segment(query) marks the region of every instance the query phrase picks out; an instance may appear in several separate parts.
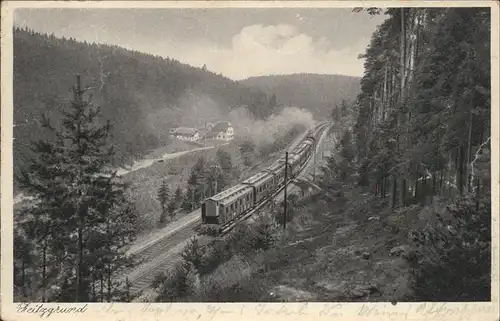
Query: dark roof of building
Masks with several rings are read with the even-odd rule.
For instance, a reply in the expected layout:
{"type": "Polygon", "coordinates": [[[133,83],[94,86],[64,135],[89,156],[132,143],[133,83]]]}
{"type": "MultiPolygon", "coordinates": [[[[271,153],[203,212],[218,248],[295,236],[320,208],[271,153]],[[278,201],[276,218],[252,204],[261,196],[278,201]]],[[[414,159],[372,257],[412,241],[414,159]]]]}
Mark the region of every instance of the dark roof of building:
{"type": "Polygon", "coordinates": [[[232,127],[230,123],[227,121],[220,121],[215,124],[211,131],[214,132],[218,133],[219,132],[224,132],[230,127],[232,127]]]}
{"type": "Polygon", "coordinates": [[[217,136],[218,134],[218,132],[210,131],[208,132],[204,135],[208,138],[212,138],[217,136]]]}
{"type": "Polygon", "coordinates": [[[177,134],[184,135],[194,135],[198,130],[194,128],[180,127],[175,130],[176,135],[177,134]]]}

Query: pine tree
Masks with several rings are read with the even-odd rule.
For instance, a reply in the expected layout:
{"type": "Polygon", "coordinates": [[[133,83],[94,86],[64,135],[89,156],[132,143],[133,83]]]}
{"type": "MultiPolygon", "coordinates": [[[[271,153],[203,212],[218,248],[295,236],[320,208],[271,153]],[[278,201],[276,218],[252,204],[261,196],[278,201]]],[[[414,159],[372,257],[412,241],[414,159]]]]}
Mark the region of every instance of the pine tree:
{"type": "Polygon", "coordinates": [[[197,238],[196,237],[192,237],[189,241],[189,242],[186,246],[181,254],[181,256],[185,262],[192,264],[199,271],[202,267],[202,263],[203,257],[205,253],[205,248],[201,247],[197,238]]]}
{"type": "Polygon", "coordinates": [[[47,119],[44,123],[54,139],[50,141],[39,141],[33,144],[33,152],[37,157],[31,160],[31,164],[21,174],[20,180],[26,192],[33,195],[39,200],[38,204],[29,210],[37,246],[37,254],[42,262],[42,298],[46,299],[46,289],[49,284],[61,289],[54,300],[85,302],[91,300],[92,271],[105,260],[109,279],[124,256],[120,248],[124,235],[133,236],[136,230],[136,224],[118,224],[123,221],[134,222],[135,212],[128,208],[123,195],[124,186],[117,181],[115,174],[108,169],[113,156],[113,148],[107,144],[107,139],[111,128],[109,122],[102,125],[98,117],[100,109],[91,104],[90,99],[84,99],[79,76],[76,85],[73,89],[74,96],[69,109],[63,111],[64,118],[60,128],[53,128],[47,119]],[[99,233],[101,241],[94,242],[90,248],[91,236],[99,233]]]}
{"type": "Polygon", "coordinates": [[[331,116],[331,117],[335,124],[339,123],[341,120],[341,112],[339,107],[337,106],[336,106],[332,109],[331,116]]]}
{"type": "Polygon", "coordinates": [[[242,155],[245,167],[246,166],[251,166],[252,164],[253,154],[255,151],[255,145],[250,141],[244,141],[244,142],[240,144],[240,154],[242,155]]]}
{"type": "Polygon", "coordinates": [[[193,185],[189,184],[188,185],[185,196],[183,202],[181,206],[183,210],[189,213],[190,212],[194,210],[196,206],[195,195],[195,188],[193,185]]]}
{"type": "Polygon", "coordinates": [[[228,173],[223,170],[222,166],[215,162],[208,163],[204,174],[204,178],[206,186],[208,186],[209,194],[206,196],[212,196],[225,189],[225,185],[229,183],[228,173]]]}
{"type": "Polygon", "coordinates": [[[28,288],[30,283],[31,272],[30,274],[28,268],[33,265],[33,244],[29,241],[30,235],[26,235],[23,228],[15,229],[14,242],[14,283],[16,291],[22,298],[27,299],[28,297],[28,288]]]}
{"type": "MultiPolygon", "coordinates": [[[[231,178],[235,176],[235,173],[232,162],[231,155],[227,152],[221,149],[219,149],[216,154],[216,162],[222,170],[223,174],[223,179],[225,187],[230,182],[231,178]]],[[[224,187],[222,187],[218,190],[220,190],[224,187]]]]}
{"type": "Polygon", "coordinates": [[[180,186],[178,186],[175,191],[174,196],[174,200],[177,208],[182,203],[182,199],[183,195],[182,190],[180,186]]]}
{"type": "Polygon", "coordinates": [[[271,115],[273,112],[273,111],[277,105],[277,98],[275,94],[272,94],[269,100],[268,105],[268,109],[266,115],[267,116],[271,115]]]}
{"type": "Polygon", "coordinates": [[[188,197],[191,197],[190,201],[194,209],[195,207],[199,206],[200,202],[204,199],[207,193],[207,180],[206,182],[207,174],[207,163],[204,157],[202,155],[191,169],[190,176],[188,180],[188,189],[190,193],[188,197]]]}
{"type": "Polygon", "coordinates": [[[161,185],[157,193],[157,198],[160,203],[161,207],[161,213],[159,221],[159,224],[162,225],[166,222],[166,218],[168,213],[167,204],[169,199],[170,193],[166,180],[163,180],[161,185]]]}
{"type": "Polygon", "coordinates": [[[176,208],[177,208],[176,204],[175,199],[172,199],[169,203],[167,207],[167,211],[169,216],[171,219],[172,221],[175,217],[176,213],[176,208]]]}

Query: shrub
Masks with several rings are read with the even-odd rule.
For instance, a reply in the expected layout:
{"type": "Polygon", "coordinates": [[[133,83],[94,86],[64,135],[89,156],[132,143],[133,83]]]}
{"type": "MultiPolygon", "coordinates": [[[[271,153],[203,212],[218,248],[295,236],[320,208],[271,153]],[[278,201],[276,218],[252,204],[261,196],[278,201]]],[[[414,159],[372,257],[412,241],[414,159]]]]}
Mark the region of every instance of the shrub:
{"type": "Polygon", "coordinates": [[[160,288],[162,284],[166,281],[168,276],[163,272],[161,272],[156,275],[155,276],[151,284],[151,288],[156,289],[160,288]]]}
{"type": "Polygon", "coordinates": [[[198,271],[203,268],[202,267],[202,263],[203,257],[205,253],[205,248],[204,248],[200,246],[197,238],[193,236],[181,254],[182,257],[186,263],[192,264],[197,271],[198,271]]]}
{"type": "Polygon", "coordinates": [[[457,201],[454,205],[448,207],[443,215],[437,215],[437,222],[432,226],[427,226],[412,233],[412,237],[417,249],[417,260],[412,263],[413,287],[415,299],[419,301],[490,301],[491,243],[491,203],[486,203],[477,210],[474,203],[465,199],[457,201]]]}
{"type": "Polygon", "coordinates": [[[238,301],[237,298],[227,295],[231,288],[249,278],[250,278],[251,274],[250,262],[244,257],[239,255],[235,255],[229,260],[225,262],[218,267],[211,273],[203,278],[201,287],[197,299],[203,301],[233,302],[238,301]]]}
{"type": "MultiPolygon", "coordinates": [[[[299,196],[295,194],[290,194],[287,199],[287,212],[286,221],[287,223],[292,221],[298,211],[299,207],[299,196]]],[[[281,203],[273,205],[273,214],[274,220],[277,225],[283,225],[284,213],[284,201],[280,202],[281,203]]]]}
{"type": "Polygon", "coordinates": [[[260,250],[258,249],[266,250],[270,249],[276,242],[278,238],[277,230],[278,226],[272,219],[265,215],[259,215],[256,224],[253,226],[256,230],[254,245],[254,250],[260,250]]]}
{"type": "Polygon", "coordinates": [[[193,265],[183,262],[182,264],[178,264],[163,280],[163,282],[159,288],[157,301],[162,302],[169,302],[183,299],[191,295],[198,288],[199,278],[193,265]]]}
{"type": "Polygon", "coordinates": [[[216,225],[203,225],[199,228],[198,233],[200,235],[214,236],[214,237],[219,235],[219,227],[216,225]]]}
{"type": "Polygon", "coordinates": [[[201,276],[212,272],[219,266],[230,259],[233,254],[231,249],[228,243],[223,241],[215,241],[209,245],[208,249],[205,253],[204,258],[203,256],[202,266],[199,271],[201,276]]]}
{"type": "Polygon", "coordinates": [[[244,255],[252,251],[254,247],[256,237],[255,232],[249,225],[242,222],[238,222],[234,227],[230,234],[228,235],[227,242],[230,249],[233,254],[242,254],[244,255]]]}

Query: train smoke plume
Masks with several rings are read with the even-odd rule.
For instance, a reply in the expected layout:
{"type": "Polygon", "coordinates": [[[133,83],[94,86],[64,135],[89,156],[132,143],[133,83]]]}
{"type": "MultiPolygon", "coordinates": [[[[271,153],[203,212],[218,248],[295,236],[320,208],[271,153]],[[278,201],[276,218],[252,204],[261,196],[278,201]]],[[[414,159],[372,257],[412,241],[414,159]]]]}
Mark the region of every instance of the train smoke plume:
{"type": "Polygon", "coordinates": [[[264,146],[284,137],[294,126],[301,125],[307,128],[314,126],[314,121],[312,113],[306,110],[296,107],[284,107],[278,114],[274,114],[270,116],[265,120],[258,119],[244,106],[231,109],[227,106],[222,106],[217,103],[207,95],[187,90],[180,100],[178,108],[174,109],[177,114],[175,117],[177,121],[174,126],[181,126],[203,128],[208,122],[229,121],[232,125],[235,131],[235,139],[251,140],[256,146],[264,146]]]}
{"type": "Polygon", "coordinates": [[[258,120],[243,106],[232,111],[228,117],[230,121],[235,129],[235,137],[239,138],[252,140],[258,146],[267,145],[282,137],[296,125],[302,125],[307,128],[312,127],[314,123],[313,115],[309,111],[295,107],[286,107],[278,114],[274,114],[270,116],[265,120],[258,120]]]}

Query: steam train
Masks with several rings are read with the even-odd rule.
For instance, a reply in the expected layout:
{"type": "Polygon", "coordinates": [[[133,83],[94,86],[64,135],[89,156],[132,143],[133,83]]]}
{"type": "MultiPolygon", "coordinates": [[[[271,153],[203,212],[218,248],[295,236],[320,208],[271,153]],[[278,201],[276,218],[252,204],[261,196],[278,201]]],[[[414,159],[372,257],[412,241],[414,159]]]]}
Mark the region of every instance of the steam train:
{"type": "MultiPolygon", "coordinates": [[[[285,155],[266,169],[254,175],[237,185],[225,190],[218,194],[206,199],[202,204],[201,208],[202,216],[202,224],[213,225],[218,226],[220,231],[221,230],[271,197],[279,188],[283,186],[285,179],[285,155]]],[[[289,153],[288,161],[287,178],[289,180],[296,177],[313,152],[315,141],[312,130],[310,130],[306,137],[293,151],[289,153]]]]}

